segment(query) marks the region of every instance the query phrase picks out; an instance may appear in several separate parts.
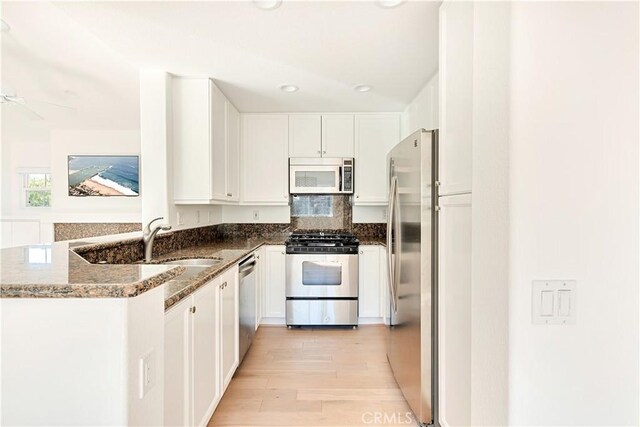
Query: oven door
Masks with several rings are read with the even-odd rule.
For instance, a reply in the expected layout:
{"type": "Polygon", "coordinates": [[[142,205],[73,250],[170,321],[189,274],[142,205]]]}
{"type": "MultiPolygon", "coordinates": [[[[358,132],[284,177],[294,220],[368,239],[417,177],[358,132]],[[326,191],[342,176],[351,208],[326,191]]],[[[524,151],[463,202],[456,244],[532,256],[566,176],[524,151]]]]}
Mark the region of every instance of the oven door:
{"type": "Polygon", "coordinates": [[[336,297],[341,298],[358,298],[358,255],[308,254],[287,254],[286,259],[286,298],[293,298],[299,297],[316,298],[336,297]]]}
{"type": "Polygon", "coordinates": [[[341,166],[323,165],[292,165],[290,168],[290,194],[333,194],[340,193],[342,189],[341,180],[341,166]]]}

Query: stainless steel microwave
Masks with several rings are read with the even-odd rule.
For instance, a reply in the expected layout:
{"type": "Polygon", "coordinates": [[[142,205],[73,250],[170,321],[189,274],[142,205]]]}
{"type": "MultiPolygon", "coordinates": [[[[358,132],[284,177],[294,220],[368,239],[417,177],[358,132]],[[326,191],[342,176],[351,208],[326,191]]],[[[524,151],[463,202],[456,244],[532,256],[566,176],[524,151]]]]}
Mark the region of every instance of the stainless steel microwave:
{"type": "Polygon", "coordinates": [[[353,194],[354,164],[354,158],[290,158],[289,163],[289,186],[290,194],[353,194]]]}

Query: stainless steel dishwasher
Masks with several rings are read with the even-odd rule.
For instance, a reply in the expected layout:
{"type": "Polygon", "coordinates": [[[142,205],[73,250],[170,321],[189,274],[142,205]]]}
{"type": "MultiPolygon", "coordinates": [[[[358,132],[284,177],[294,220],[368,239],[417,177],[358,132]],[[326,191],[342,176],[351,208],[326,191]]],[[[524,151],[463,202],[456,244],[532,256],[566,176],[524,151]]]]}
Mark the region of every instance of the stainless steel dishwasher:
{"type": "Polygon", "coordinates": [[[250,346],[255,335],[256,319],[256,290],[257,282],[256,259],[254,254],[252,254],[239,263],[239,361],[241,363],[250,346]]]}

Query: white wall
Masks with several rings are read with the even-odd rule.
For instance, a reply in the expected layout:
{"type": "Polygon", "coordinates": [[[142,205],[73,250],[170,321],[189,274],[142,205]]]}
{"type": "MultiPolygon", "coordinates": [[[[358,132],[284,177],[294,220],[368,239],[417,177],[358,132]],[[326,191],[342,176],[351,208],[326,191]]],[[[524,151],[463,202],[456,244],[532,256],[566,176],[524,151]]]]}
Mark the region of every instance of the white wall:
{"type": "Polygon", "coordinates": [[[516,2],[512,4],[511,45],[510,254],[509,377],[510,425],[635,425],[639,424],[638,355],[638,217],[639,73],[638,2],[516,2]],[[575,325],[531,325],[531,281],[537,279],[577,279],[577,321],[575,325]]]}
{"type": "Polygon", "coordinates": [[[140,155],[140,133],[136,130],[52,130],[51,135],[52,205],[52,213],[54,221],[63,221],[67,218],[74,222],[80,217],[97,222],[117,222],[121,221],[140,222],[141,197],[72,197],[68,195],[68,155],[140,155]]]}
{"type": "Polygon", "coordinates": [[[409,105],[408,105],[403,114],[402,127],[402,137],[404,138],[421,128],[428,129],[438,129],[438,89],[439,85],[437,73],[431,77],[409,105]]]}

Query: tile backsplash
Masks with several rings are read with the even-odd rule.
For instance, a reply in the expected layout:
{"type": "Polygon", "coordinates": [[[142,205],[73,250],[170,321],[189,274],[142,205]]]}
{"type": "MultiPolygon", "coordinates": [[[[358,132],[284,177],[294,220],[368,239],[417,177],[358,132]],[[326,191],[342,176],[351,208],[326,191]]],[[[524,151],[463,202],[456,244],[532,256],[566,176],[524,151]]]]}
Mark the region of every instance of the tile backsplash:
{"type": "Polygon", "coordinates": [[[344,195],[298,195],[292,196],[291,205],[291,230],[351,230],[352,226],[352,209],[350,196],[344,195]]]}

